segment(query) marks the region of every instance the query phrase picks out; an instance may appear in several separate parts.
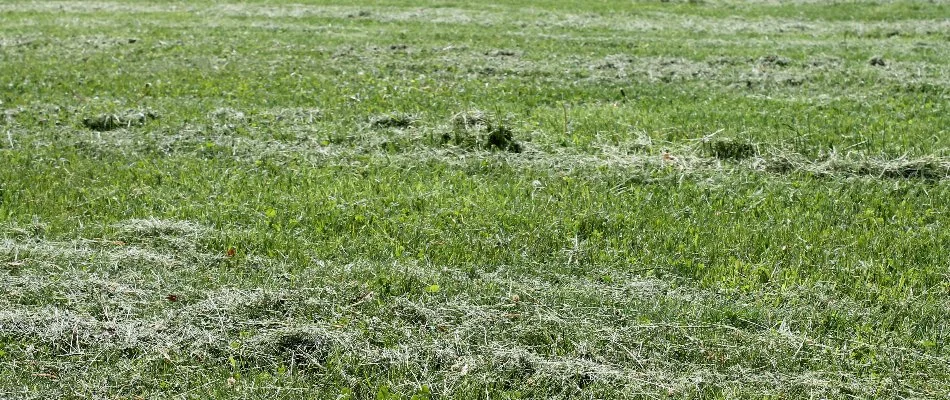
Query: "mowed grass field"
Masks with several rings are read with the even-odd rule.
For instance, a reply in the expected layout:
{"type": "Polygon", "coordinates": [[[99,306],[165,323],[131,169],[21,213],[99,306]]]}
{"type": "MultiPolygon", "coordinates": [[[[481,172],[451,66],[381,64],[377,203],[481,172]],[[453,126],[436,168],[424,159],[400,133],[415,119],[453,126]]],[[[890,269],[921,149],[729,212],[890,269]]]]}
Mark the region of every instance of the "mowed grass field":
{"type": "Polygon", "coordinates": [[[943,1],[504,1],[480,3],[441,1],[254,2],[182,1],[7,1],[0,4],[0,381],[0,398],[351,398],[356,399],[599,398],[946,398],[950,392],[950,5],[943,1]]]}

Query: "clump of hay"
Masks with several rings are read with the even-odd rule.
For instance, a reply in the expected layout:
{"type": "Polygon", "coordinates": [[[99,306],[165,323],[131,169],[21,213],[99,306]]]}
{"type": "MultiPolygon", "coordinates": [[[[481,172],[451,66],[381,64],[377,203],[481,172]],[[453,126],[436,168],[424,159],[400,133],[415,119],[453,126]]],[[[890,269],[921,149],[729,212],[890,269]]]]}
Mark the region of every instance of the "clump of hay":
{"type": "Polygon", "coordinates": [[[375,129],[396,128],[402,129],[411,127],[418,119],[415,115],[404,113],[390,113],[386,114],[378,115],[371,118],[370,123],[371,127],[375,129]]]}
{"type": "Polygon", "coordinates": [[[452,144],[460,147],[507,151],[517,153],[521,152],[523,147],[514,137],[513,131],[507,124],[497,121],[493,115],[477,110],[458,113],[451,118],[452,131],[444,134],[441,141],[445,144],[452,144]]]}
{"type": "Polygon", "coordinates": [[[139,237],[178,236],[193,235],[203,231],[204,227],[192,222],[186,221],[149,218],[150,219],[134,219],[126,220],[115,225],[118,230],[123,233],[129,235],[139,237]]]}
{"type": "Polygon", "coordinates": [[[913,159],[905,159],[870,161],[864,163],[857,168],[858,175],[865,175],[878,176],[896,179],[909,179],[940,180],[950,175],[950,167],[946,163],[942,163],[940,159],[933,157],[913,159]]]}
{"type": "Polygon", "coordinates": [[[763,65],[770,66],[785,67],[790,65],[791,61],[789,58],[776,55],[769,55],[759,58],[759,63],[763,65]]]}
{"type": "Polygon", "coordinates": [[[102,132],[122,128],[127,128],[135,126],[143,126],[149,121],[158,118],[158,115],[150,111],[139,111],[131,110],[123,114],[102,114],[95,116],[82,119],[82,125],[89,129],[102,132]]]}
{"type": "Polygon", "coordinates": [[[289,364],[297,368],[312,368],[324,364],[333,351],[334,341],[326,332],[316,328],[303,326],[305,327],[285,328],[255,336],[247,343],[244,349],[244,355],[248,360],[260,365],[270,365],[289,364]]]}
{"type": "Polygon", "coordinates": [[[738,161],[750,158],[757,154],[755,147],[752,143],[737,139],[724,139],[717,139],[707,142],[705,147],[708,154],[718,159],[738,161]]]}

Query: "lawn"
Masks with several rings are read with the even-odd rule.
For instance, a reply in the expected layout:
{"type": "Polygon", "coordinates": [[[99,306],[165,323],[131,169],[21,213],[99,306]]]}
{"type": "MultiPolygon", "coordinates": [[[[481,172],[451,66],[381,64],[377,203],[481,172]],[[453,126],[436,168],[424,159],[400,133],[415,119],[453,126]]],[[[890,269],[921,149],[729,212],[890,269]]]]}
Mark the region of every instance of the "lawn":
{"type": "Polygon", "coordinates": [[[499,1],[490,3],[423,0],[345,1],[7,1],[0,4],[0,390],[0,398],[324,398],[328,399],[767,398],[947,398],[950,389],[950,2],[914,0],[499,1]]]}

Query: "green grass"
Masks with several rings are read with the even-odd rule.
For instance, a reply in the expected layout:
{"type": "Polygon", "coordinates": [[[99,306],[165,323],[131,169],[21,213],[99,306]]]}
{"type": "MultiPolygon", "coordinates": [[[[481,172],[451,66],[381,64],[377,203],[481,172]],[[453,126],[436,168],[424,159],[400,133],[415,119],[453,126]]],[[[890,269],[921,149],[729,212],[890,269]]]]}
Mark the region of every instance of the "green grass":
{"type": "Polygon", "coordinates": [[[948,3],[906,0],[833,2],[707,1],[492,2],[385,1],[300,4],[288,2],[130,1],[3,2],[0,6],[0,383],[0,398],[936,398],[950,396],[950,214],[950,43],[948,3]]]}

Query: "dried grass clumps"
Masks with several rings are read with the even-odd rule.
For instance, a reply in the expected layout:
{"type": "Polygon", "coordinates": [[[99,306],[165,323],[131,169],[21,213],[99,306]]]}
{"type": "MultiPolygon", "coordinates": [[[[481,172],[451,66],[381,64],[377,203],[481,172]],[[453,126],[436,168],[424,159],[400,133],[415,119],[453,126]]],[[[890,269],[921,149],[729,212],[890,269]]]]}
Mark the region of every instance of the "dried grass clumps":
{"type": "Polygon", "coordinates": [[[950,161],[943,158],[933,157],[925,157],[913,159],[905,158],[889,159],[851,154],[847,155],[830,154],[818,160],[809,159],[800,154],[774,151],[759,158],[756,163],[767,172],[782,173],[804,172],[818,176],[830,177],[843,176],[858,176],[888,179],[916,179],[932,181],[937,181],[950,177],[950,161]]]}
{"type": "Polygon", "coordinates": [[[785,67],[791,65],[791,60],[786,57],[775,55],[768,55],[759,58],[758,60],[759,64],[766,66],[785,67]]]}
{"type": "Polygon", "coordinates": [[[310,368],[317,367],[325,363],[333,351],[335,344],[329,333],[317,327],[311,326],[288,328],[271,331],[252,337],[244,346],[243,351],[248,359],[252,360],[261,365],[291,365],[297,368],[310,368]]]}
{"type": "Polygon", "coordinates": [[[403,129],[411,127],[418,119],[418,117],[412,114],[402,113],[388,113],[386,114],[378,115],[371,118],[370,123],[371,127],[375,129],[396,128],[403,129]]]}
{"type": "Polygon", "coordinates": [[[518,153],[523,150],[523,146],[514,137],[513,131],[506,123],[497,121],[493,115],[477,110],[456,113],[451,120],[452,131],[442,135],[442,143],[472,149],[498,150],[518,153]]]}
{"type": "Polygon", "coordinates": [[[861,164],[856,168],[857,174],[864,175],[879,176],[889,178],[894,178],[934,180],[938,180],[950,176],[950,164],[935,157],[927,157],[916,159],[876,160],[868,160],[861,164]]]}
{"type": "Polygon", "coordinates": [[[728,160],[739,161],[753,157],[757,154],[755,146],[749,142],[737,139],[730,139],[725,138],[721,139],[716,139],[705,143],[705,150],[709,155],[721,160],[728,160]]]}
{"type": "Polygon", "coordinates": [[[82,120],[82,125],[88,129],[101,132],[113,130],[121,128],[129,128],[135,126],[142,126],[151,120],[157,119],[159,116],[151,111],[140,111],[130,110],[124,114],[102,114],[92,117],[87,117],[82,120]]]}
{"type": "Polygon", "coordinates": [[[176,236],[191,236],[202,232],[206,229],[198,224],[189,221],[169,220],[151,218],[147,219],[131,219],[120,222],[116,226],[120,232],[130,235],[141,237],[176,236]]]}

